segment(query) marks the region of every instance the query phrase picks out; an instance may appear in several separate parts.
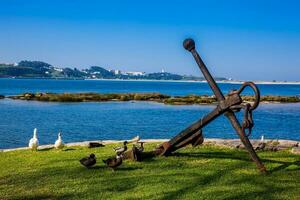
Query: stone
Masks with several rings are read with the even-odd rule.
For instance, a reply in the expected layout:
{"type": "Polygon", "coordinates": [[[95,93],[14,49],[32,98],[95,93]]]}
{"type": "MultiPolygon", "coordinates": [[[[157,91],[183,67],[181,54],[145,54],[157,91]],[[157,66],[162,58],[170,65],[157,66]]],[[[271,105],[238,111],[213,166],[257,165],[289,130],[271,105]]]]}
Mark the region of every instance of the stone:
{"type": "Polygon", "coordinates": [[[291,151],[293,154],[300,154],[300,147],[293,147],[291,151]]]}

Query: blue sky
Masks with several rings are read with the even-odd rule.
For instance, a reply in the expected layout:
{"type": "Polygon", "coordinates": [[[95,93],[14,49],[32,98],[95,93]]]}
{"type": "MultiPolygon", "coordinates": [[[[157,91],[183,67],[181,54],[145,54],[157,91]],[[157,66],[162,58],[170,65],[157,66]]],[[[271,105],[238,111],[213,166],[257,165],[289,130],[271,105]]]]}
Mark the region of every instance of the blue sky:
{"type": "Polygon", "coordinates": [[[182,42],[187,36],[195,39],[198,51],[209,68],[213,75],[229,77],[242,80],[279,80],[300,81],[300,1],[220,1],[175,1],[124,1],[78,1],[38,0],[34,1],[0,0],[0,62],[16,62],[24,59],[45,61],[57,66],[85,68],[93,64],[107,68],[117,68],[123,70],[130,70],[151,72],[163,69],[172,73],[201,75],[191,55],[183,49],[182,42]]]}

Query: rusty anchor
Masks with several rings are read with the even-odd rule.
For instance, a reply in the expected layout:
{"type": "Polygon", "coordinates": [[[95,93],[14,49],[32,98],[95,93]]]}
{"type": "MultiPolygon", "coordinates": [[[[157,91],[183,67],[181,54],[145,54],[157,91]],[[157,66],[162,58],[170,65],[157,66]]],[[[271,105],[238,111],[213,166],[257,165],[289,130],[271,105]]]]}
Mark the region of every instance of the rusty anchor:
{"type": "Polygon", "coordinates": [[[190,39],[186,39],[183,43],[184,48],[190,52],[191,52],[203,75],[213,92],[218,101],[216,108],[202,118],[197,121],[179,133],[170,140],[159,145],[154,151],[154,155],[168,156],[173,152],[189,144],[196,146],[203,142],[203,138],[202,129],[208,124],[219,116],[223,114],[227,117],[233,127],[240,138],[245,147],[249,153],[251,158],[256,164],[258,168],[261,172],[267,172],[265,167],[253,148],[253,147],[248,138],[254,125],[252,117],[252,111],[258,107],[260,99],[260,94],[259,90],[256,85],[252,82],[247,82],[243,83],[240,89],[232,91],[225,97],[218,86],[214,79],[211,75],[203,61],[197,52],[195,48],[195,44],[194,40],[190,39]],[[254,92],[255,96],[255,100],[252,105],[248,103],[244,103],[240,95],[246,87],[250,87],[254,92]],[[241,125],[236,116],[234,112],[238,112],[243,109],[244,111],[244,117],[242,125],[241,125]]]}

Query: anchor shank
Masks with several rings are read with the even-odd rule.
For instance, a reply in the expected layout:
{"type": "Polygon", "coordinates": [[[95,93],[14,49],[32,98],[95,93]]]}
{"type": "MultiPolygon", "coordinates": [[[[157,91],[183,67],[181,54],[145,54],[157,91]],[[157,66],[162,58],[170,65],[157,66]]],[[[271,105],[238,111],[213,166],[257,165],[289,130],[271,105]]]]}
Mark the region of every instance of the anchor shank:
{"type": "Polygon", "coordinates": [[[215,81],[213,77],[211,75],[206,66],[199,55],[195,49],[194,48],[191,52],[201,71],[208,83],[212,90],[219,102],[225,99],[225,98],[215,81]]]}

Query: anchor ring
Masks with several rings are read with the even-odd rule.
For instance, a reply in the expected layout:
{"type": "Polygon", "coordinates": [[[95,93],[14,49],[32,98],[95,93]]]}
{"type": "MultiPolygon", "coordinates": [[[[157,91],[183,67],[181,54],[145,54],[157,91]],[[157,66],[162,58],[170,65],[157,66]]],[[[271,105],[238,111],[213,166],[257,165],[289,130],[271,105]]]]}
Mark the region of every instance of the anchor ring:
{"type": "Polygon", "coordinates": [[[252,82],[244,82],[240,88],[240,89],[235,92],[240,95],[240,92],[241,94],[243,90],[247,87],[251,87],[255,94],[255,97],[254,104],[251,105],[249,109],[249,111],[251,111],[255,109],[256,109],[259,104],[260,100],[260,94],[259,90],[256,85],[252,82]]]}

